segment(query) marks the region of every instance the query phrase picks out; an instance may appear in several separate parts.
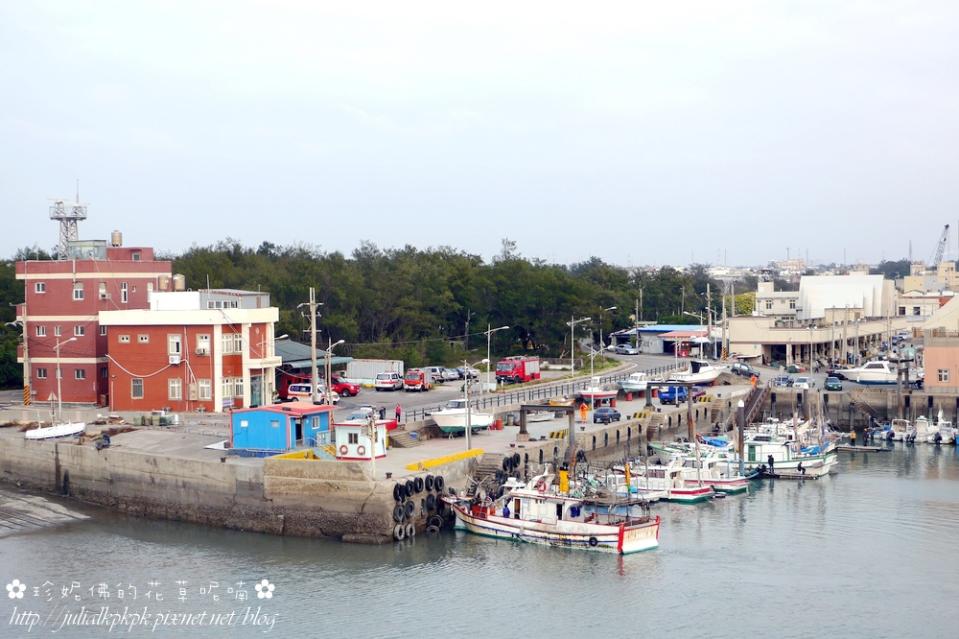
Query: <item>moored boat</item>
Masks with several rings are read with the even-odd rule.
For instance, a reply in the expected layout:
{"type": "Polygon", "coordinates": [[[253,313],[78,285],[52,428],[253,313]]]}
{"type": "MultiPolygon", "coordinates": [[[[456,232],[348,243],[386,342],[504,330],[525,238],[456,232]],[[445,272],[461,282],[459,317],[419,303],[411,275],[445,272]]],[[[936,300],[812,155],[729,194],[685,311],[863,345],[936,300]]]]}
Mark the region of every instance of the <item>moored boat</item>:
{"type": "Polygon", "coordinates": [[[618,506],[630,507],[644,505],[644,500],[606,497],[599,495],[576,497],[561,491],[554,483],[555,475],[548,471],[532,478],[524,487],[514,489],[495,500],[471,500],[450,495],[443,497],[451,506],[456,518],[456,527],[477,535],[556,547],[625,554],[657,548],[661,518],[649,516],[648,510],[643,509],[644,515],[639,517],[617,515],[615,511],[618,506]]]}
{"type": "MultiPolygon", "coordinates": [[[[449,401],[443,409],[433,412],[431,416],[440,430],[448,434],[459,434],[465,432],[467,417],[466,399],[455,399],[449,401]]],[[[469,421],[473,432],[488,429],[493,423],[493,415],[475,410],[470,410],[469,421]]]]}
{"type": "Polygon", "coordinates": [[[86,424],[81,422],[53,424],[49,426],[35,428],[24,431],[25,439],[32,440],[41,440],[59,438],[73,436],[85,432],[86,424]]]}

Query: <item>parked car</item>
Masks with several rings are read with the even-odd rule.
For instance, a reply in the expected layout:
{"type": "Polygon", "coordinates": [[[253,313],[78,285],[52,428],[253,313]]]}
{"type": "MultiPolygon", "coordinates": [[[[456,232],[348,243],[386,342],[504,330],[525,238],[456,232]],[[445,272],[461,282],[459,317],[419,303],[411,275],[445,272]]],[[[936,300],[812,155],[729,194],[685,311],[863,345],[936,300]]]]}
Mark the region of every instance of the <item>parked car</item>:
{"type": "Polygon", "coordinates": [[[736,362],[731,365],[730,370],[733,373],[745,377],[760,376],[760,372],[755,368],[744,362],[736,362]]]}
{"type": "Polygon", "coordinates": [[[847,379],[845,375],[845,369],[840,367],[834,367],[827,370],[826,373],[828,377],[833,377],[838,379],[843,380],[847,379]]]}
{"type": "Polygon", "coordinates": [[[770,381],[773,387],[792,387],[793,379],[787,376],[779,376],[770,381]]]}
{"type": "Polygon", "coordinates": [[[429,366],[422,369],[430,378],[434,383],[439,382],[441,383],[445,381],[444,374],[444,367],[438,366],[429,366]]]}
{"type": "Polygon", "coordinates": [[[374,387],[377,392],[388,390],[390,391],[401,390],[403,387],[403,378],[396,372],[385,372],[377,374],[374,383],[374,387]]]}
{"type": "Polygon", "coordinates": [[[637,355],[640,353],[639,349],[630,345],[626,344],[614,345],[613,351],[617,354],[626,355],[637,355]]]}
{"type": "Polygon", "coordinates": [[[454,381],[460,379],[457,369],[453,368],[443,368],[442,372],[443,380],[446,381],[454,381]]]}
{"type": "Polygon", "coordinates": [[[361,387],[357,384],[350,383],[338,377],[335,376],[331,378],[331,388],[342,397],[350,397],[358,395],[361,387]]]}
{"type": "Polygon", "coordinates": [[[792,385],[793,388],[802,389],[807,390],[815,388],[815,381],[812,377],[800,376],[795,379],[792,385]]]}
{"type": "Polygon", "coordinates": [[[786,372],[792,374],[796,374],[806,372],[806,370],[803,366],[795,364],[791,364],[786,367],[786,372]]]}
{"type": "Polygon", "coordinates": [[[459,377],[458,378],[462,380],[467,378],[472,379],[476,379],[479,377],[480,371],[472,367],[459,367],[455,369],[457,372],[459,377]]]}
{"type": "Polygon", "coordinates": [[[602,407],[597,409],[593,413],[593,423],[603,423],[608,424],[613,421],[619,422],[621,418],[621,413],[614,408],[608,407],[602,407]]]}
{"type": "Polygon", "coordinates": [[[826,378],[824,385],[824,389],[828,391],[841,391],[843,387],[840,379],[836,377],[831,376],[826,378]]]}

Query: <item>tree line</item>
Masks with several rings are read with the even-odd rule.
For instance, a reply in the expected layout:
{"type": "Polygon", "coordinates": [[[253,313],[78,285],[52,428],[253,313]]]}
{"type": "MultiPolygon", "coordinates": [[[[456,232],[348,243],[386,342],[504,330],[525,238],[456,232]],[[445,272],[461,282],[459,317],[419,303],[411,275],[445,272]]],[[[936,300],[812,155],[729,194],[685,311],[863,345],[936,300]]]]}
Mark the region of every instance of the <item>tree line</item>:
{"type": "MultiPolygon", "coordinates": [[[[421,249],[413,247],[385,248],[366,242],[349,254],[302,245],[281,246],[266,241],[255,248],[227,239],[207,246],[194,246],[181,254],[161,256],[173,261],[173,272],[184,274],[189,288],[236,288],[269,291],[272,304],[280,308],[277,333],[308,344],[309,319],[298,306],[308,300],[310,286],[315,286],[320,307],[320,342],[346,340],[335,352],[348,356],[404,359],[408,365],[443,364],[485,357],[485,327],[511,326],[493,335],[493,357],[524,352],[550,357],[569,356],[569,318],[593,317],[577,328],[579,337],[604,335],[633,325],[638,319],[673,324],[699,323],[698,315],[705,312],[707,283],[711,286],[713,311],[720,312],[722,284],[710,278],[705,265],[694,265],[682,271],[674,268],[630,269],[608,263],[597,257],[567,266],[522,256],[513,241],[504,240],[501,250],[492,260],[448,247],[421,249]],[[643,303],[636,317],[639,298],[643,303]],[[615,305],[615,311],[600,312],[615,305]]],[[[22,383],[15,353],[20,330],[4,326],[0,339],[0,386],[13,387],[22,383]]],[[[49,256],[31,247],[0,263],[0,299],[14,303],[23,301],[23,283],[14,280],[14,260],[49,256]]],[[[736,314],[750,314],[754,306],[755,277],[736,284],[736,314]]],[[[13,321],[15,309],[3,303],[0,313],[3,322],[13,321]]]]}

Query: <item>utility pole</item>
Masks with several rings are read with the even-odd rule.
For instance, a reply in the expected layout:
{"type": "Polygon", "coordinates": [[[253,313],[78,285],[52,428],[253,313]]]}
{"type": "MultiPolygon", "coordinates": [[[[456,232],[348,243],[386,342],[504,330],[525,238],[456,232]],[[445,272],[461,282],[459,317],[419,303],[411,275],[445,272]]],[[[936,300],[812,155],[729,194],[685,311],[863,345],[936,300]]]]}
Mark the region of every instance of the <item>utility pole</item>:
{"type": "Polygon", "coordinates": [[[643,288],[640,286],[639,293],[638,307],[639,313],[639,321],[642,321],[643,303],[643,288]]]}
{"type": "Polygon", "coordinates": [[[469,329],[471,317],[474,315],[468,307],[467,312],[465,326],[465,346],[464,350],[467,351],[469,350],[469,329]]]}
{"type": "Polygon", "coordinates": [[[706,293],[706,317],[707,327],[706,336],[712,348],[714,359],[716,354],[714,344],[712,341],[711,330],[712,321],[711,314],[711,293],[710,284],[707,280],[706,293]]]}
{"type": "Polygon", "coordinates": [[[727,334],[726,330],[727,318],[726,297],[725,291],[722,300],[722,314],[721,359],[724,361],[728,359],[727,342],[727,334]]]}
{"type": "Polygon", "coordinates": [[[318,400],[318,369],[316,349],[317,345],[316,330],[317,309],[318,305],[316,301],[315,291],[315,287],[310,287],[308,307],[310,315],[311,359],[311,398],[315,404],[318,400]]]}

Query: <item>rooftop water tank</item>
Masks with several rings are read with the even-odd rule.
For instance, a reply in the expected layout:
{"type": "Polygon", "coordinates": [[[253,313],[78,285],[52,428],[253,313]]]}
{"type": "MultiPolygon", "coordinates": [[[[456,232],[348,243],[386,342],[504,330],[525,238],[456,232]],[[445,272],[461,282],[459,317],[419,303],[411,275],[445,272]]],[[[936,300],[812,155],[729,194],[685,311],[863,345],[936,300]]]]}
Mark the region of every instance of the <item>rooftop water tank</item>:
{"type": "Polygon", "coordinates": [[[121,231],[117,230],[113,230],[111,234],[111,247],[122,247],[122,235],[121,231]]]}
{"type": "Polygon", "coordinates": [[[174,291],[185,291],[185,276],[182,274],[174,274],[173,279],[174,291]]]}

